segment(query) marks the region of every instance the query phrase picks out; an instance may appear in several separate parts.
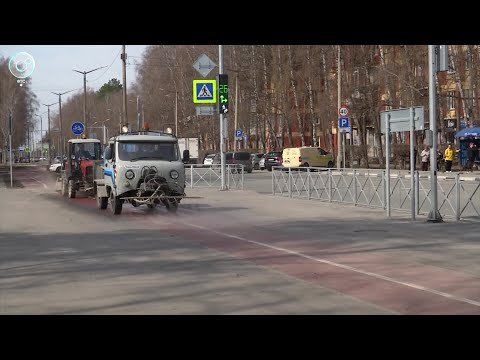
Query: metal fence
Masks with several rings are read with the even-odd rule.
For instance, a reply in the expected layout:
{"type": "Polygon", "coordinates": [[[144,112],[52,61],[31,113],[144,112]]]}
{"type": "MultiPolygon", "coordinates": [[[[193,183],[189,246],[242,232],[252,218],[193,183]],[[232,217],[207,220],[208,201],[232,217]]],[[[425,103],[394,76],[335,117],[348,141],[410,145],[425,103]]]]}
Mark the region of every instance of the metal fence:
{"type": "MultiPolygon", "coordinates": [[[[386,177],[385,170],[350,170],[342,171],[334,169],[310,168],[287,169],[274,166],[272,170],[272,194],[276,195],[350,204],[356,206],[362,206],[386,209],[386,177]]],[[[454,218],[458,220],[469,218],[480,219],[480,178],[466,175],[453,174],[449,176],[437,176],[437,188],[438,210],[443,217],[454,218]]],[[[411,211],[412,191],[415,191],[415,213],[420,214],[429,214],[431,205],[430,198],[431,188],[430,175],[424,175],[414,171],[414,189],[411,188],[411,175],[399,173],[391,173],[390,180],[390,205],[392,210],[411,211]]]]}
{"type": "MultiPolygon", "coordinates": [[[[185,165],[186,187],[194,188],[195,187],[221,187],[221,164],[208,165],[194,164],[185,165]]],[[[225,180],[227,188],[236,189],[244,189],[244,165],[238,164],[226,164],[226,175],[225,180]]]]}

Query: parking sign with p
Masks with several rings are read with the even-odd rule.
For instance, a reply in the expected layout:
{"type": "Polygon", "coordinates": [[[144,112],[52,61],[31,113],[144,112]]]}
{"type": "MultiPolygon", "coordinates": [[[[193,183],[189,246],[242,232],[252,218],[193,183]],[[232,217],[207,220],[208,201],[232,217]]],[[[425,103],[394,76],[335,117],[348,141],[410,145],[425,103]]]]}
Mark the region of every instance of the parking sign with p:
{"type": "Polygon", "coordinates": [[[349,118],[347,117],[340,117],[338,121],[338,127],[341,128],[349,128],[349,118]]]}

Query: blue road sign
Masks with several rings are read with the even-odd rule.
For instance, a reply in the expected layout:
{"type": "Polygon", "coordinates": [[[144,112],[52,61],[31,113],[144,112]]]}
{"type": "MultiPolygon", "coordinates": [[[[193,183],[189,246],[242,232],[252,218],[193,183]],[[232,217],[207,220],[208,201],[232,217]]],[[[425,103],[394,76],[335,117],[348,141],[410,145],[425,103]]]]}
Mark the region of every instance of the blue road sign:
{"type": "Polygon", "coordinates": [[[71,126],[72,133],[75,135],[80,135],[84,133],[85,128],[83,123],[79,122],[74,122],[71,126]]]}
{"type": "Polygon", "coordinates": [[[216,103],[217,99],[216,98],[216,80],[193,80],[193,103],[216,103]]]}
{"type": "Polygon", "coordinates": [[[347,128],[351,127],[349,125],[349,118],[347,117],[340,117],[338,121],[338,124],[340,128],[347,128]]]}
{"type": "Polygon", "coordinates": [[[238,139],[241,139],[243,136],[243,131],[240,129],[236,129],[235,133],[235,137],[238,139]]]}

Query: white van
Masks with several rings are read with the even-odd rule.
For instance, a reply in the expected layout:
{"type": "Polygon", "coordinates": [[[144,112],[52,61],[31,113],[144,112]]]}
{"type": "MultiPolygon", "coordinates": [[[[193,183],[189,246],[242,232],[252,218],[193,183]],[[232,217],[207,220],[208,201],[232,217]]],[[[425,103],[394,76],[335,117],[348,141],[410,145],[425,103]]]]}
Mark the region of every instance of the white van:
{"type": "Polygon", "coordinates": [[[314,147],[297,147],[295,148],[285,148],[282,155],[283,161],[282,166],[292,168],[296,167],[324,167],[333,168],[334,164],[334,159],[333,155],[320,148],[314,147]]]}

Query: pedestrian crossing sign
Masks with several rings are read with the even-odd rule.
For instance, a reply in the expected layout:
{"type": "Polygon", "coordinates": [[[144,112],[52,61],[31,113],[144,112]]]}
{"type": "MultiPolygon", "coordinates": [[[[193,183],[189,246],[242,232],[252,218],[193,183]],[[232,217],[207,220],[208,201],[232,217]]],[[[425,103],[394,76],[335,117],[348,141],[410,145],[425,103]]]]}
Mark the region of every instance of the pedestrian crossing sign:
{"type": "Polygon", "coordinates": [[[217,102],[217,95],[216,93],[217,89],[216,84],[216,80],[193,80],[193,102],[202,104],[215,103],[217,102]]]}

